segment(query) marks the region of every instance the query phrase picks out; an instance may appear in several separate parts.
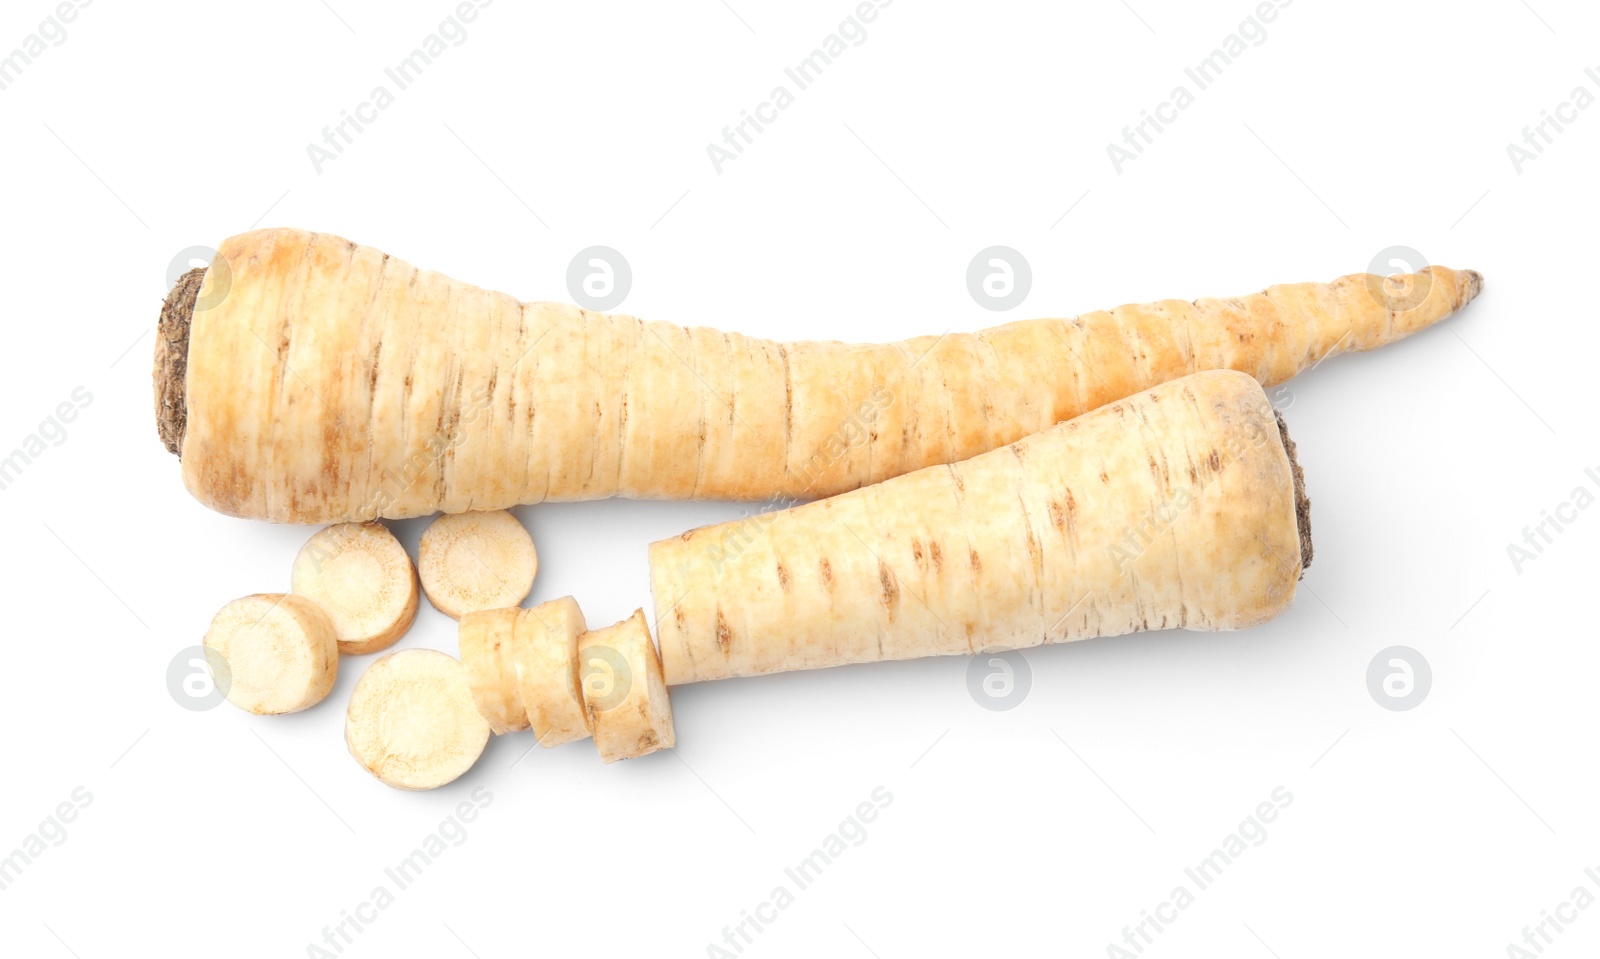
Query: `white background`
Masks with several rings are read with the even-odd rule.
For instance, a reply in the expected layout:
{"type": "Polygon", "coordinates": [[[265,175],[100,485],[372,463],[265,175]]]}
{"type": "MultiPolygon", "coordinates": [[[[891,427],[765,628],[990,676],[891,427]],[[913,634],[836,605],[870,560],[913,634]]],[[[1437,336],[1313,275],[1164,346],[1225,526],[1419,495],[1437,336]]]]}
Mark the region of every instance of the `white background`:
{"type": "MultiPolygon", "coordinates": [[[[720,175],[705,152],[850,13],[851,3],[495,4],[320,175],[305,152],[451,12],[449,2],[98,3],[0,94],[7,343],[0,452],[18,446],[79,385],[93,402],[0,496],[8,541],[0,856],[22,842],[80,785],[93,801],[0,895],[6,954],[101,959],[143,948],[177,956],[303,956],[478,787],[494,798],[455,845],[344,948],[344,956],[703,955],[880,785],[893,804],[747,947],[745,956],[1103,955],[1280,785],[1294,797],[1266,833],[1144,949],[1145,956],[1500,956],[1600,864],[1594,734],[1596,508],[1518,572],[1505,550],[1600,467],[1594,422],[1596,156],[1600,109],[1589,108],[1519,173],[1505,151],[1600,65],[1600,11],[1575,0],[1295,3],[1121,175],[1105,152],[1253,10],[1248,0],[894,5],[720,175]],[[170,260],[260,223],[330,231],[457,277],[529,299],[567,299],[567,261],[593,243],[622,250],[635,274],[625,312],[779,337],[884,340],[1165,297],[1244,294],[1268,284],[1359,273],[1389,245],[1486,274],[1486,293],[1464,314],[1381,353],[1336,358],[1295,382],[1285,401],[1314,504],[1316,560],[1292,609],[1270,626],[1232,635],[1168,632],[1028,651],[1033,687],[1020,707],[996,713],[974,704],[963,658],[881,664],[690,687],[673,694],[679,749],[606,767],[583,742],[526,756],[527,734],[497,738],[468,777],[428,795],[390,790],[349,759],[342,710],[365,660],[347,658],[328,701],[290,718],[180,709],[163,682],[167,664],[233,596],[286,589],[291,558],[310,531],[223,518],[190,500],[152,425],[148,356],[170,260]],[[968,260],[992,243],[1022,250],[1034,268],[1031,294],[1003,316],[979,308],[964,286],[968,260]],[[1432,693],[1410,712],[1379,708],[1364,678],[1375,652],[1398,643],[1419,649],[1433,666],[1432,693]]],[[[595,624],[649,605],[645,544],[746,510],[742,505],[611,502],[522,508],[543,560],[530,603],[572,593],[595,624]]],[[[1584,956],[1600,945],[1600,908],[1589,908],[1546,947],[1546,955],[1584,956]]],[[[35,31],[52,4],[18,0],[0,10],[0,53],[35,31]]],[[[453,623],[426,605],[401,646],[456,650],[453,623]]],[[[397,525],[414,550],[422,520],[397,525]]]]}

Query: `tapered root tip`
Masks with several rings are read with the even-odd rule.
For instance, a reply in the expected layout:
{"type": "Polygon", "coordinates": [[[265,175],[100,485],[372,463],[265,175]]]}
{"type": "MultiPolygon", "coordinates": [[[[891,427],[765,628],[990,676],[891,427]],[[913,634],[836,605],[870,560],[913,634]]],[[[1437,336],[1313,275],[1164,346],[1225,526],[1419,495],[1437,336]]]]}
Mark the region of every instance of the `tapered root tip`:
{"type": "Polygon", "coordinates": [[[1281,440],[1290,464],[1294,490],[1296,519],[1299,536],[1301,559],[1301,579],[1311,564],[1314,553],[1311,530],[1309,497],[1306,492],[1303,470],[1297,459],[1296,445],[1289,435],[1285,420],[1281,413],[1274,411],[1281,440]]]}
{"type": "Polygon", "coordinates": [[[1476,270],[1468,270],[1463,272],[1464,280],[1460,306],[1464,306],[1472,301],[1481,293],[1483,286],[1483,275],[1476,270]]]}
{"type": "Polygon", "coordinates": [[[156,424],[160,438],[168,451],[180,457],[186,424],[186,377],[190,327],[198,298],[206,273],[205,268],[190,270],[179,279],[164,301],[159,319],[153,370],[153,385],[156,424]]]}

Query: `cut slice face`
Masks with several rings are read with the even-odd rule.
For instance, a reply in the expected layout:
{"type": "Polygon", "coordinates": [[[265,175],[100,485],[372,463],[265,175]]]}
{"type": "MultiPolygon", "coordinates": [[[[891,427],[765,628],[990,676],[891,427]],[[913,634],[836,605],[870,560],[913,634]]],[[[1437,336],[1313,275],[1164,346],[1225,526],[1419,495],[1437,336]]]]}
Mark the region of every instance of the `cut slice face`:
{"type": "Polygon", "coordinates": [[[435,607],[456,620],[469,612],[519,606],[530,592],[537,570],[537,557],[532,538],[515,516],[503,510],[443,515],[426,529],[420,541],[418,568],[423,588],[435,607]]]}
{"type": "Polygon", "coordinates": [[[371,774],[392,787],[411,790],[432,789],[452,782],[471,768],[482,754],[490,734],[489,725],[475,707],[461,662],[444,653],[427,649],[408,649],[388,654],[372,664],[357,682],[347,711],[346,740],[351,753],[371,774]]]}
{"type": "Polygon", "coordinates": [[[605,763],[641,756],[676,744],[668,694],[656,651],[641,609],[631,617],[613,626],[583,634],[579,639],[579,677],[587,714],[597,750],[605,763]]]}
{"type": "Polygon", "coordinates": [[[333,626],[325,613],[309,599],[291,594],[256,594],[229,602],[213,619],[204,638],[204,645],[219,654],[229,673],[228,701],[259,716],[301,711],[321,701],[330,691],[337,676],[338,650],[333,626]]]}
{"type": "Polygon", "coordinates": [[[578,680],[577,656],[579,636],[587,630],[584,617],[575,600],[569,596],[550,601],[529,609],[521,610],[514,648],[520,697],[530,726],[541,746],[550,747],[587,737],[590,732],[578,680]]]}
{"type": "Polygon", "coordinates": [[[461,659],[476,708],[497,735],[528,728],[528,719],[522,704],[514,655],[517,626],[523,609],[513,608],[469,612],[461,618],[458,635],[461,659]]]}
{"type": "Polygon", "coordinates": [[[320,530],[302,548],[294,561],[291,577],[291,592],[311,599],[326,612],[335,629],[340,652],[353,656],[380,651],[394,644],[410,627],[417,611],[419,594],[416,571],[404,547],[387,527],[377,523],[343,523],[320,530]]]}

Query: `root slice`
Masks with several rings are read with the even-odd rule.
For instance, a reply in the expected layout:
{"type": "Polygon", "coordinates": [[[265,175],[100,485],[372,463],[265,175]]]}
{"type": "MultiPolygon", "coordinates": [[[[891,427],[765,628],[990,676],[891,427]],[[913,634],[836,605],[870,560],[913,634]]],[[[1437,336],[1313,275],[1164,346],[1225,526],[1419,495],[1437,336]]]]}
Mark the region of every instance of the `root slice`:
{"type": "Polygon", "coordinates": [[[604,763],[641,756],[676,744],[668,694],[657,653],[642,611],[637,609],[630,618],[610,627],[586,633],[579,638],[579,671],[585,706],[597,749],[604,763]]]}
{"type": "Polygon", "coordinates": [[[551,747],[587,737],[590,731],[578,677],[578,640],[587,629],[583,614],[572,597],[563,597],[520,612],[513,656],[517,669],[520,697],[530,726],[541,746],[551,747]]]}
{"type": "Polygon", "coordinates": [[[423,588],[436,609],[458,620],[468,612],[518,607],[531,590],[537,570],[537,557],[531,536],[516,518],[504,510],[443,515],[431,524],[420,541],[418,569],[423,588]]]}
{"type": "Polygon", "coordinates": [[[459,630],[460,651],[475,705],[497,735],[532,728],[540,745],[550,747],[587,737],[590,732],[578,681],[578,638],[587,628],[581,611],[572,597],[563,597],[530,609],[513,608],[471,612],[462,617],[459,630]]]}
{"type": "Polygon", "coordinates": [[[522,704],[514,653],[517,626],[522,610],[513,608],[469,612],[461,618],[458,634],[461,659],[474,704],[496,735],[528,728],[528,719],[522,704]]]}
{"type": "Polygon", "coordinates": [[[321,701],[331,690],[337,674],[338,652],[333,625],[323,611],[309,599],[291,594],[256,594],[228,602],[212,621],[203,642],[222,656],[232,680],[226,698],[244,710],[263,716],[301,711],[321,701]]]}
{"type": "Polygon", "coordinates": [[[346,740],[351,753],[371,774],[392,787],[411,790],[433,789],[453,781],[472,767],[484,751],[491,728],[474,705],[461,663],[444,653],[425,649],[407,649],[385,655],[371,665],[357,683],[347,711],[346,740]]]}
{"type": "Polygon", "coordinates": [[[378,523],[343,523],[326,528],[313,535],[295,558],[291,579],[291,592],[311,599],[326,612],[334,627],[340,653],[357,656],[389,648],[410,628],[418,608],[419,591],[416,572],[408,554],[393,533],[378,523]]]}

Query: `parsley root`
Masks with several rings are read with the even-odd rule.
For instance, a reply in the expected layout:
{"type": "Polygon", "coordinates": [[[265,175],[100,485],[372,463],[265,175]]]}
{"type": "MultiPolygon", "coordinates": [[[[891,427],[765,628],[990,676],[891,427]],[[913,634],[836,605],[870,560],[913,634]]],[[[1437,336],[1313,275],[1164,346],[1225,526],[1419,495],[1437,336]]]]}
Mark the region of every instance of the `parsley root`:
{"type": "Polygon", "coordinates": [[[925,469],[818,502],[696,530],[651,545],[649,559],[663,667],[667,684],[902,658],[1004,650],[1158,628],[1231,629],[1262,624],[1287,608],[1311,555],[1309,510],[1293,448],[1259,383],[1238,371],[1210,371],[1171,381],[962,463],[925,469]]]}
{"type": "Polygon", "coordinates": [[[330,235],[275,228],[226,239],[209,269],[182,277],[163,308],[156,353],[155,390],[159,433],[180,460],[184,484],[201,502],[230,515],[300,524],[499,509],[522,503],[611,497],[749,499],[830,496],[933,465],[958,462],[1187,373],[1234,368],[1272,386],[1340,350],[1370,350],[1428,327],[1471,301],[1481,286],[1479,274],[1434,266],[1395,281],[1359,273],[1327,284],[1289,284],[1240,298],[1169,301],[873,346],[825,342],[783,343],[515,298],[468,285],[330,235]]]}

